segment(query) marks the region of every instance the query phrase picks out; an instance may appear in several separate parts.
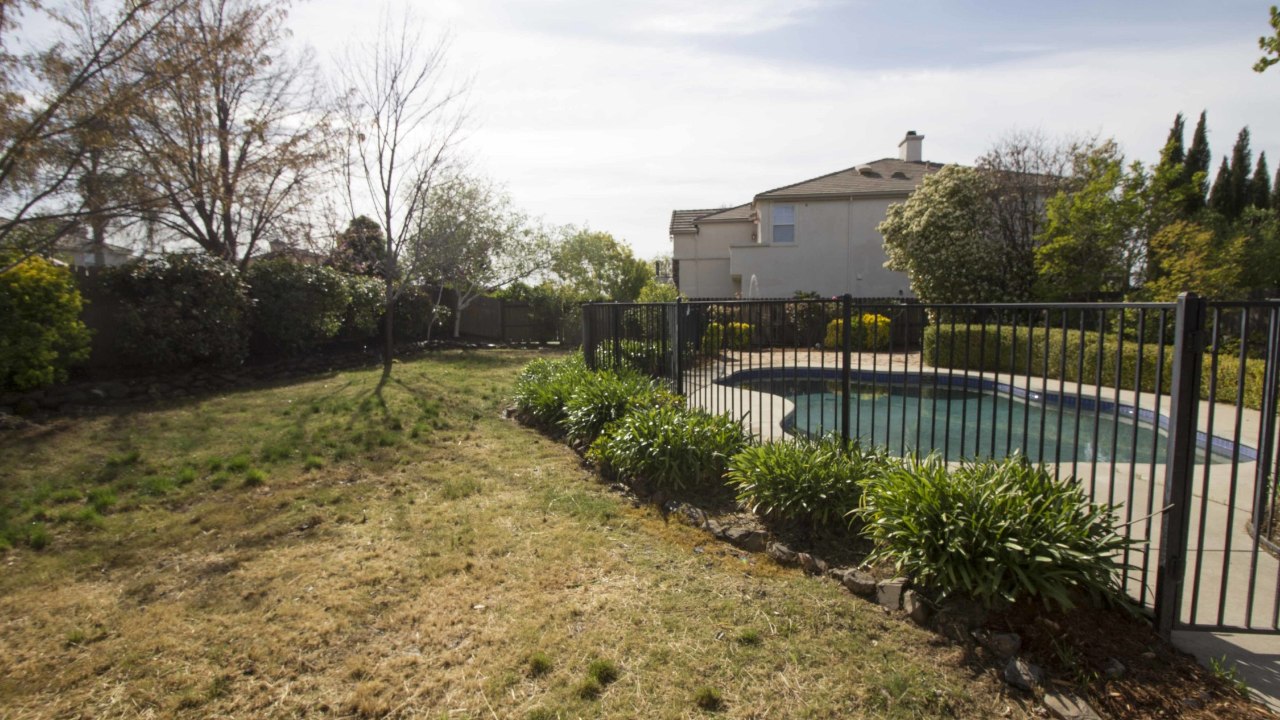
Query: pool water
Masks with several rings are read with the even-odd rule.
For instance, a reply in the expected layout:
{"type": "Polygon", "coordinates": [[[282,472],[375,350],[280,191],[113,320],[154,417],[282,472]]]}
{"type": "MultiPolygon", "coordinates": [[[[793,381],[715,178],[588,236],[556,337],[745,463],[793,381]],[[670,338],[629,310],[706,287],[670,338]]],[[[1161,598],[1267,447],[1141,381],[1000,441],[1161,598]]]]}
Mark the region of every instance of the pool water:
{"type": "MultiPolygon", "coordinates": [[[[1147,464],[1164,460],[1168,435],[1145,421],[1137,420],[1131,408],[1108,406],[1096,413],[1091,409],[1079,412],[1065,401],[1029,402],[1002,392],[948,386],[856,383],[851,386],[852,399],[850,417],[854,435],[865,444],[887,447],[891,452],[927,454],[936,450],[950,460],[1008,456],[1018,450],[1034,462],[1103,462],[1147,464]]],[[[785,430],[815,437],[841,430],[841,406],[838,382],[820,379],[766,379],[743,383],[754,390],[782,396],[792,401],[796,410],[783,421],[785,430]]],[[[1210,462],[1229,462],[1215,450],[1210,462]]],[[[1197,454],[1197,462],[1203,462],[1203,452],[1197,454]]]]}

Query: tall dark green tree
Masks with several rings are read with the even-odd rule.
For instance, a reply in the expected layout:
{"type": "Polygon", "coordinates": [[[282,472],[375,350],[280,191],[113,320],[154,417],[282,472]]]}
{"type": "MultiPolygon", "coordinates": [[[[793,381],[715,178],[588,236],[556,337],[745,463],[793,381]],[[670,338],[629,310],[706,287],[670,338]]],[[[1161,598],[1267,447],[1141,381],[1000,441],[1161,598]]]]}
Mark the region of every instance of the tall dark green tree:
{"type": "Polygon", "coordinates": [[[1252,160],[1250,146],[1250,135],[1247,125],[1239,133],[1232,151],[1230,170],[1230,211],[1226,216],[1233,220],[1238,218],[1250,201],[1250,172],[1252,165],[1252,160]]]}
{"type": "Polygon", "coordinates": [[[1151,215],[1149,223],[1158,227],[1180,219],[1189,219],[1191,215],[1186,208],[1190,205],[1188,196],[1194,194],[1192,184],[1193,180],[1185,164],[1186,156],[1183,143],[1185,123],[1183,115],[1178,113],[1160,154],[1159,163],[1154,167],[1150,180],[1150,197],[1151,215]]]}
{"type": "Polygon", "coordinates": [[[1280,212],[1280,169],[1277,170],[1275,181],[1272,186],[1272,194],[1270,202],[1270,207],[1280,212]]]}
{"type": "Polygon", "coordinates": [[[1261,152],[1258,159],[1250,184],[1249,193],[1249,204],[1260,209],[1266,209],[1272,207],[1271,200],[1271,193],[1270,176],[1267,165],[1265,152],[1261,152]]]}
{"type": "Polygon", "coordinates": [[[1188,194],[1187,205],[1187,215],[1193,215],[1204,207],[1208,185],[1210,166],[1210,151],[1207,138],[1206,117],[1206,112],[1202,111],[1194,131],[1191,143],[1186,152],[1185,159],[1186,174],[1189,181],[1194,182],[1196,191],[1188,194]],[[1196,174],[1200,174],[1197,181],[1196,174]]]}
{"type": "Polygon", "coordinates": [[[1183,164],[1186,158],[1183,141],[1184,137],[1185,119],[1180,111],[1176,116],[1167,138],[1161,158],[1161,164],[1170,163],[1183,164]]]}
{"type": "Polygon", "coordinates": [[[382,276],[386,256],[385,249],[385,239],[381,225],[367,216],[361,215],[352,219],[347,228],[338,235],[334,248],[330,255],[329,264],[336,269],[347,273],[374,276],[382,276]]]}
{"type": "Polygon", "coordinates": [[[1224,156],[1209,193],[1208,206],[1225,217],[1229,216],[1232,204],[1231,197],[1231,168],[1228,158],[1224,156]]]}

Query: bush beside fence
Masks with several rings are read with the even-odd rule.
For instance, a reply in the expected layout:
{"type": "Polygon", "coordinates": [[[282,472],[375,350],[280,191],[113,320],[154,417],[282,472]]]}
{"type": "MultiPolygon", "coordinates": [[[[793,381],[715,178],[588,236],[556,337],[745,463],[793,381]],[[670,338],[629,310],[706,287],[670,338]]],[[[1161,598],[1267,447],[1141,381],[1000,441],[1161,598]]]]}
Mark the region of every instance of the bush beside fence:
{"type": "MultiPolygon", "coordinates": [[[[1161,393],[1168,394],[1171,389],[1173,345],[1146,344],[1089,331],[985,325],[949,326],[945,324],[929,326],[924,333],[922,363],[936,367],[1027,375],[1125,390],[1156,391],[1156,382],[1159,375],[1161,393]],[[1117,357],[1120,368],[1117,378],[1117,357]],[[1141,364],[1141,378],[1137,372],[1141,364]]],[[[1205,354],[1201,398],[1209,400],[1210,378],[1216,376],[1215,401],[1234,404],[1240,384],[1240,361],[1238,356],[1219,354],[1216,375],[1211,375],[1213,356],[1205,354]]],[[[1261,408],[1264,387],[1265,359],[1246,358],[1243,375],[1244,406],[1254,409],[1261,408]]]]}

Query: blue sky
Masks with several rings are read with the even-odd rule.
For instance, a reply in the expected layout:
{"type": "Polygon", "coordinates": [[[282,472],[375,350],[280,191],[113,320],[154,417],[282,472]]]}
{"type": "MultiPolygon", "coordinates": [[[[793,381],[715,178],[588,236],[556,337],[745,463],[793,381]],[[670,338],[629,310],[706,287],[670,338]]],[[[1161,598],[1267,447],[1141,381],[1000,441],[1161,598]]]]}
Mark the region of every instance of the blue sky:
{"type": "MultiPolygon", "coordinates": [[[[1266,2],[881,2],[805,0],[652,0],[648,2],[572,0],[438,0],[411,5],[429,36],[446,29],[453,35],[452,69],[472,81],[471,106],[475,122],[464,147],[476,168],[504,183],[521,207],[552,222],[586,224],[625,239],[645,258],[669,250],[666,228],[671,209],[739,204],[760,191],[896,153],[897,143],[909,128],[925,134],[926,159],[967,163],[1010,129],[1037,130],[1051,136],[1097,133],[1117,139],[1131,158],[1153,160],[1175,113],[1207,110],[1215,166],[1243,124],[1252,128],[1254,150],[1269,150],[1272,171],[1280,164],[1280,67],[1260,76],[1252,71],[1257,39],[1267,28],[1266,2]]],[[[312,0],[294,7],[291,23],[296,39],[328,57],[377,28],[379,11],[366,0],[312,0]]]]}

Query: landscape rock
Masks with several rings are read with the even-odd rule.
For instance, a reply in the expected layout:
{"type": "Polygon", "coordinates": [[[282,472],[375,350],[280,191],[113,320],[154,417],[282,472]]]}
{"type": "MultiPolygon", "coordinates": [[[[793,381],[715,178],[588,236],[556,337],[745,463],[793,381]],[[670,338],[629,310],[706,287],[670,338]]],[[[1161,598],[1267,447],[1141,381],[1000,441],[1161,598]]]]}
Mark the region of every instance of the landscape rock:
{"type": "Polygon", "coordinates": [[[1046,689],[1043,698],[1043,703],[1053,716],[1063,720],[1102,720],[1097,712],[1083,699],[1071,692],[1063,692],[1052,689],[1046,689]]]}
{"type": "Polygon", "coordinates": [[[854,569],[846,571],[840,579],[841,583],[851,592],[859,596],[868,597],[876,594],[877,586],[875,578],[866,572],[854,569]]]}
{"type": "Polygon", "coordinates": [[[781,543],[774,542],[768,544],[766,551],[769,557],[781,564],[787,565],[794,564],[797,560],[797,553],[781,543]]]}
{"type": "Polygon", "coordinates": [[[804,571],[813,574],[825,574],[828,566],[825,561],[808,553],[798,553],[795,559],[804,571]]]}
{"type": "Polygon", "coordinates": [[[1021,648],[1021,637],[1015,633],[993,633],[985,631],[976,631],[973,636],[988,650],[1001,659],[1007,659],[1017,655],[1021,648]]]}
{"type": "Polygon", "coordinates": [[[1043,670],[1038,666],[1018,657],[1012,657],[1006,665],[1003,672],[1004,680],[1009,684],[1020,689],[1030,692],[1044,684],[1045,676],[1043,670]]]}
{"type": "Polygon", "coordinates": [[[742,527],[732,527],[724,531],[724,538],[736,546],[751,552],[762,552],[766,550],[768,539],[766,532],[742,527]]]}
{"type": "Polygon", "coordinates": [[[1114,680],[1123,677],[1127,670],[1126,666],[1116,658],[1109,658],[1103,669],[1104,675],[1109,679],[1114,680]]]}
{"type": "Polygon", "coordinates": [[[669,515],[673,515],[682,522],[696,528],[705,528],[709,527],[709,522],[705,512],[701,509],[687,503],[676,501],[670,501],[663,506],[664,512],[669,515]]]}
{"type": "Polygon", "coordinates": [[[931,612],[931,608],[925,599],[917,592],[913,590],[907,590],[902,597],[903,609],[915,623],[923,625],[928,622],[931,612]]]}
{"type": "Polygon", "coordinates": [[[878,582],[876,586],[876,596],[878,604],[893,611],[902,608],[902,596],[906,583],[905,579],[898,578],[898,579],[887,580],[878,582]]]}

